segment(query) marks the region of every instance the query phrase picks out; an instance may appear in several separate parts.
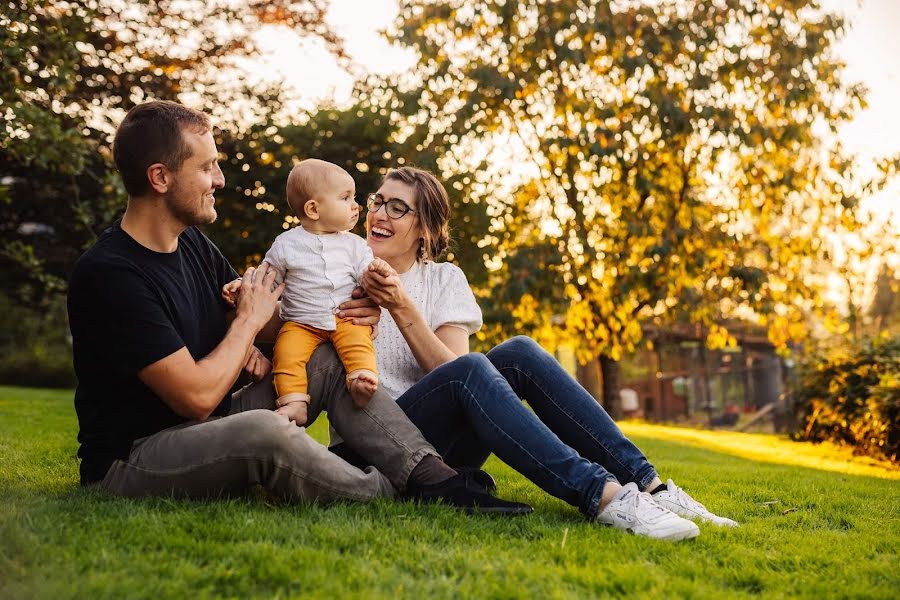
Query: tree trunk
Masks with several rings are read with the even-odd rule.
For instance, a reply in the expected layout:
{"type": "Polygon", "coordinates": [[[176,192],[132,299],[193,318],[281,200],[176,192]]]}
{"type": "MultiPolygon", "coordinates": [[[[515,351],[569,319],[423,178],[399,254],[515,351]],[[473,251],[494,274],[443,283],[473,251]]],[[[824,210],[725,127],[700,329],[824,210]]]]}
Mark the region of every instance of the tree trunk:
{"type": "Polygon", "coordinates": [[[598,360],[592,360],[583,365],[579,363],[577,367],[577,380],[594,398],[597,402],[602,404],[603,396],[602,380],[600,370],[600,366],[598,360]]]}
{"type": "Polygon", "coordinates": [[[614,420],[619,420],[622,416],[620,393],[620,363],[605,355],[601,355],[600,360],[601,372],[602,370],[603,403],[606,410],[614,420]]]}

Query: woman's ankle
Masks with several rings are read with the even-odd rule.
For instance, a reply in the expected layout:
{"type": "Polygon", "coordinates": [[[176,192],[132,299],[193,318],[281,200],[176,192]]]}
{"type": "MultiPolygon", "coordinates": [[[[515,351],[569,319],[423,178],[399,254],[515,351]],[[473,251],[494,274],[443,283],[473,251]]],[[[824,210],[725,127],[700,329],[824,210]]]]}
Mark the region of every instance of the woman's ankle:
{"type": "Polygon", "coordinates": [[[604,485],[601,495],[600,503],[598,508],[598,512],[602,512],[622,488],[622,485],[617,481],[610,479],[604,485]]]}
{"type": "Polygon", "coordinates": [[[642,492],[646,492],[651,493],[659,487],[663,485],[663,483],[657,475],[654,479],[641,489],[642,492]]]}

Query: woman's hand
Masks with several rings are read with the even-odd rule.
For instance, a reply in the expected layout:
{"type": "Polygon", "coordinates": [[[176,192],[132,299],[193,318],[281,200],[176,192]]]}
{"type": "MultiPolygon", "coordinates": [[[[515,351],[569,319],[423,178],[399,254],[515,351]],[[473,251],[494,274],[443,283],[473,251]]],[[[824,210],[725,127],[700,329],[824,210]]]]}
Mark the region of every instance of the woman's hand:
{"type": "Polygon", "coordinates": [[[369,266],[368,270],[362,276],[361,283],[368,293],[369,297],[380,306],[391,311],[407,305],[409,301],[398,274],[393,268],[381,259],[375,259],[369,266]]]}

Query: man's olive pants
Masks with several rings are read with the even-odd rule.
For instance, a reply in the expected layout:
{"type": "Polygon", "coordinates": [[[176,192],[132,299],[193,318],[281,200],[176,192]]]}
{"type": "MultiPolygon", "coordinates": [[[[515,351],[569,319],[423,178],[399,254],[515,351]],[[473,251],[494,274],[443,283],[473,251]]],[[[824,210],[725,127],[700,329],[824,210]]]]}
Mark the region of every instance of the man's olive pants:
{"type": "Polygon", "coordinates": [[[305,430],[274,411],[275,395],[271,375],[260,382],[246,386],[233,395],[232,412],[227,416],[183,424],[136,441],[127,460],[114,462],[100,486],[116,494],[131,497],[160,495],[191,498],[207,498],[242,494],[256,484],[287,498],[307,501],[345,499],[365,501],[377,497],[392,496],[405,488],[410,472],[424,456],[437,453],[392,399],[378,392],[365,409],[355,408],[345,384],[345,372],[331,345],[326,343],[316,351],[308,364],[310,404],[308,414],[310,425],[324,409],[331,424],[347,445],[373,465],[362,470],[349,464],[310,437],[305,430]]]}

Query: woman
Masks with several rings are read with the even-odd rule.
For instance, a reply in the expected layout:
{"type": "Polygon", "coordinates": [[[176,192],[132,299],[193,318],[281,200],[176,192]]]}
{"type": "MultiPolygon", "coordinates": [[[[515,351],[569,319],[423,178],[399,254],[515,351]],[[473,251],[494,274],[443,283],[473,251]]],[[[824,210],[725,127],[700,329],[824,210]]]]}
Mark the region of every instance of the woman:
{"type": "Polygon", "coordinates": [[[556,360],[527,337],[516,337],[485,354],[469,353],[469,336],[481,327],[481,314],[462,271],[450,263],[431,262],[445,251],[448,243],[449,200],[443,186],[432,174],[409,166],[390,171],[377,192],[368,196],[367,240],[375,255],[387,261],[398,273],[387,277],[368,271],[365,284],[371,298],[383,308],[376,345],[381,389],[394,396],[407,415],[451,466],[478,469],[492,452],[547,492],[579,508],[590,519],[649,537],[676,540],[697,537],[699,528],[683,516],[724,525],[737,525],[732,521],[712,514],[671,481],[664,485],[641,451],[627,439],[598,403],[560,367],[556,360]],[[528,401],[534,413],[522,404],[521,399],[528,401]]]}

